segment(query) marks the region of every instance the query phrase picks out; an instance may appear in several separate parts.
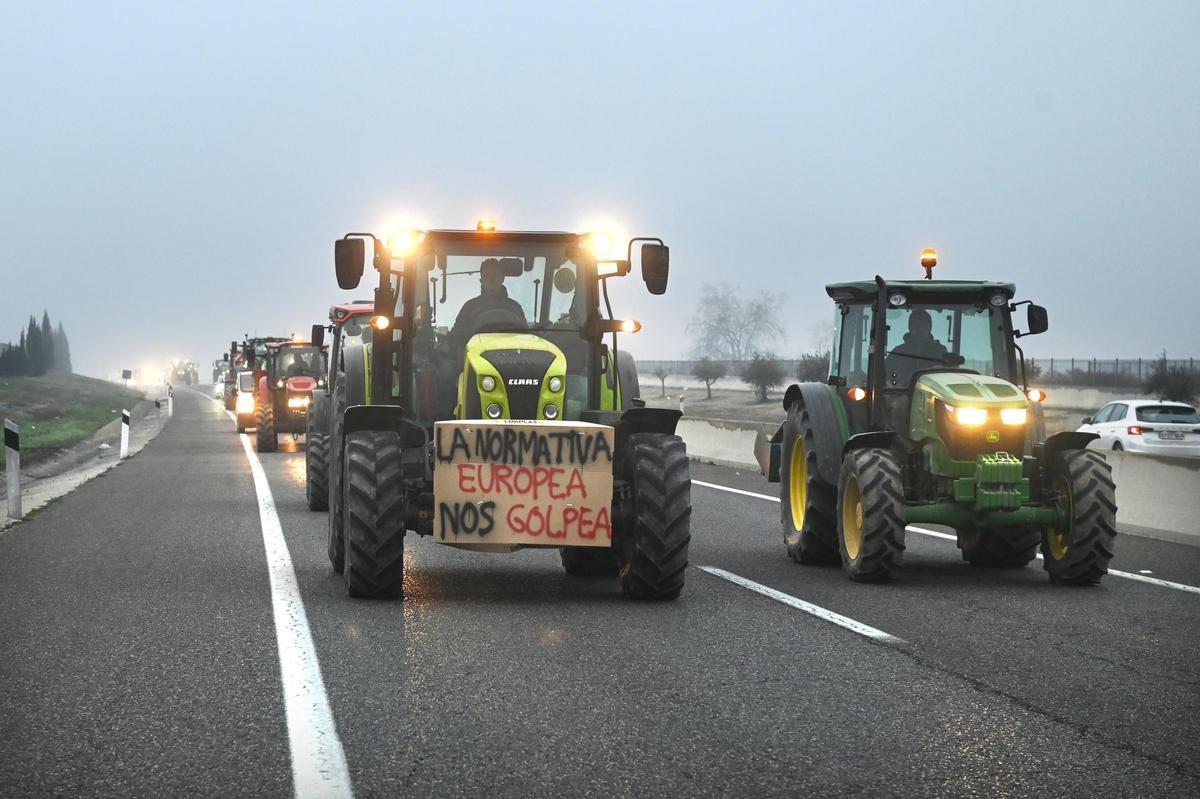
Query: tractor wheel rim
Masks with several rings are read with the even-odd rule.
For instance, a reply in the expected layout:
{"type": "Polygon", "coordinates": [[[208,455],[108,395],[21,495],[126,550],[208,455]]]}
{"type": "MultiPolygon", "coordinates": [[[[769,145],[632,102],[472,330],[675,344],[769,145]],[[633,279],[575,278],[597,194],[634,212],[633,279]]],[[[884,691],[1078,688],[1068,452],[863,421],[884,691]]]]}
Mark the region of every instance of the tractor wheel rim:
{"type": "Polygon", "coordinates": [[[1052,487],[1059,495],[1058,504],[1060,510],[1067,521],[1065,526],[1054,524],[1047,527],[1047,541],[1050,556],[1055,560],[1061,560],[1069,554],[1073,521],[1073,501],[1070,483],[1065,476],[1059,476],[1054,480],[1052,487]]]}
{"type": "Polygon", "coordinates": [[[852,560],[856,560],[859,555],[862,543],[863,511],[861,492],[856,476],[850,475],[844,490],[842,502],[842,519],[843,541],[847,556],[852,560]]]}
{"type": "Polygon", "coordinates": [[[789,474],[789,496],[793,527],[797,532],[802,532],[805,519],[807,496],[807,460],[803,440],[798,438],[793,445],[789,474]]]}

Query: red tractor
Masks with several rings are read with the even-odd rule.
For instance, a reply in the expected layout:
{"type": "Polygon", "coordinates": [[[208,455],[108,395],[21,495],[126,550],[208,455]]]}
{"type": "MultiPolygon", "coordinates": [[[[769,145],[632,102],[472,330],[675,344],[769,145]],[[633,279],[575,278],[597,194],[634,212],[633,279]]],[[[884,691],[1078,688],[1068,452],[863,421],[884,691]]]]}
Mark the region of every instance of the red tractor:
{"type": "Polygon", "coordinates": [[[272,452],[277,450],[279,433],[299,434],[305,432],[313,390],[325,383],[326,351],[320,344],[306,341],[267,342],[261,361],[261,372],[256,369],[255,375],[256,381],[254,399],[254,425],[256,429],[256,449],[260,452],[272,452]]]}

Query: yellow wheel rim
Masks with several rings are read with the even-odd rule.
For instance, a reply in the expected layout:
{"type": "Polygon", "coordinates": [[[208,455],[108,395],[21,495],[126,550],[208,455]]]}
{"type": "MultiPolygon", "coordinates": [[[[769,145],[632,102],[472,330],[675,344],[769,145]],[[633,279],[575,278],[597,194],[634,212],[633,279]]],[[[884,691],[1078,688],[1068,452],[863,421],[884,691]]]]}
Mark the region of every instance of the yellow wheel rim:
{"type": "Polygon", "coordinates": [[[841,508],[843,540],[847,555],[852,560],[857,559],[862,545],[863,511],[861,493],[857,479],[855,475],[850,475],[844,489],[841,508]]]}
{"type": "Polygon", "coordinates": [[[1068,520],[1067,525],[1062,528],[1056,525],[1052,525],[1047,528],[1047,543],[1050,556],[1055,560],[1061,560],[1069,554],[1073,513],[1073,501],[1069,479],[1064,476],[1059,476],[1054,481],[1051,488],[1059,494],[1059,507],[1068,520]]]}
{"type": "Polygon", "coordinates": [[[793,526],[796,531],[802,531],[804,524],[807,498],[806,494],[807,486],[807,460],[802,439],[797,438],[792,448],[789,475],[789,497],[793,526]]]}

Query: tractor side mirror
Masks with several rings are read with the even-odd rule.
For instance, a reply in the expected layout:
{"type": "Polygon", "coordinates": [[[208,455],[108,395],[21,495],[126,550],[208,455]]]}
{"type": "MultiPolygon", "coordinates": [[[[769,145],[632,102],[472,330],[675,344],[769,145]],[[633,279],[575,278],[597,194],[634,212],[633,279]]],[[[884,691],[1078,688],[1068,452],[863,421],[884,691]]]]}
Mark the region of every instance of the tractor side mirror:
{"type": "Polygon", "coordinates": [[[1083,418],[1081,422],[1082,425],[1089,425],[1093,423],[1093,418],[1089,416],[1083,418]]]}
{"type": "Polygon", "coordinates": [[[666,292],[669,274],[669,247],[663,244],[645,243],[641,248],[642,276],[649,292],[655,295],[661,295],[666,292]]]}
{"type": "Polygon", "coordinates": [[[1048,330],[1048,315],[1046,309],[1042,306],[1034,304],[1030,304],[1027,310],[1027,324],[1028,330],[1025,335],[1032,335],[1044,333],[1048,330]]]}
{"type": "Polygon", "coordinates": [[[313,345],[318,348],[322,347],[324,343],[324,337],[325,329],[323,325],[319,324],[314,324],[312,327],[310,340],[313,345]]]}
{"type": "Polygon", "coordinates": [[[337,281],[340,288],[347,290],[356,289],[361,280],[364,269],[365,253],[365,241],[360,238],[344,238],[335,241],[335,269],[337,281]]]}
{"type": "Polygon", "coordinates": [[[229,354],[230,362],[235,357],[238,350],[237,342],[232,340],[229,350],[230,356],[229,354]]]}
{"type": "Polygon", "coordinates": [[[242,355],[244,364],[249,364],[251,369],[253,368],[254,354],[253,346],[247,345],[242,348],[242,355]]]}

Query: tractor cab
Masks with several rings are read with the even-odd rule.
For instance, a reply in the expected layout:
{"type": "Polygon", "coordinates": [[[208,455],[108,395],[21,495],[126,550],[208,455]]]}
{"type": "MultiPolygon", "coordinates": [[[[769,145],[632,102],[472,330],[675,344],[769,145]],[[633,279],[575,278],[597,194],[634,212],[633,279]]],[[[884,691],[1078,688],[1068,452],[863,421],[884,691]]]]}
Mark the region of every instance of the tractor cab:
{"type": "MultiPolygon", "coordinates": [[[[639,393],[634,359],[617,347],[616,332],[636,332],[640,324],[603,318],[599,311],[606,279],[628,273],[630,261],[611,258],[612,238],[606,234],[592,233],[496,231],[486,226],[475,230],[402,231],[392,236],[386,248],[376,240],[376,267],[383,265],[376,301],[373,393],[376,400],[404,405],[420,425],[454,419],[579,420],[586,409],[617,411],[631,407],[639,393]]],[[[643,270],[666,286],[665,249],[656,238],[643,245],[643,270]]],[[[361,239],[343,239],[347,262],[351,246],[364,247],[361,239]]]]}
{"type": "MultiPolygon", "coordinates": [[[[971,281],[888,281],[878,277],[874,281],[831,284],[825,290],[836,303],[834,345],[831,358],[829,382],[843,391],[849,426],[854,432],[889,431],[932,445],[933,437],[924,434],[934,431],[953,442],[954,459],[973,462],[978,451],[1005,451],[1018,454],[1025,450],[1028,398],[1022,357],[1015,338],[1027,334],[1013,330],[1014,284],[971,281]],[[961,425],[959,419],[983,419],[976,424],[961,425]]],[[[1029,304],[1029,334],[1046,330],[1046,313],[1040,306],[1029,304]]]]}

